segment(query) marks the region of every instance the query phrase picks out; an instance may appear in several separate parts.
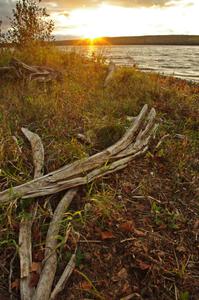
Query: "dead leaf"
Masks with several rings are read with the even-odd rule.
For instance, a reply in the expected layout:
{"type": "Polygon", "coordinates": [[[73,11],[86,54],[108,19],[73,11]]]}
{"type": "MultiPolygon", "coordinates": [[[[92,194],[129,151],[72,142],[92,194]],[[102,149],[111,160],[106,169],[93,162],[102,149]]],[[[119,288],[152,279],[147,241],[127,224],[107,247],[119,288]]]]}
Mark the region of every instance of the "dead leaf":
{"type": "Polygon", "coordinates": [[[114,236],[112,232],[108,231],[103,231],[105,232],[101,232],[101,236],[102,240],[110,239],[114,238],[114,236]]]}
{"type": "Polygon", "coordinates": [[[117,277],[119,277],[121,279],[126,279],[128,277],[128,273],[126,269],[124,268],[123,268],[117,273],[117,277]]]}
{"type": "Polygon", "coordinates": [[[13,282],[11,284],[11,288],[14,289],[19,290],[20,286],[20,279],[18,278],[13,282]]]}
{"type": "Polygon", "coordinates": [[[131,285],[130,286],[129,282],[125,282],[122,288],[122,294],[132,293],[130,292],[132,292],[131,285]]]}
{"type": "Polygon", "coordinates": [[[198,229],[199,225],[199,219],[197,220],[196,220],[193,227],[194,229],[198,229]]]}
{"type": "Polygon", "coordinates": [[[133,190],[133,184],[132,184],[128,182],[127,182],[123,184],[122,188],[124,192],[128,194],[129,193],[133,190]]]}
{"type": "Polygon", "coordinates": [[[161,224],[158,226],[160,227],[158,228],[163,230],[167,228],[166,224],[161,224]]]}
{"type": "Polygon", "coordinates": [[[164,257],[165,256],[165,252],[163,251],[159,251],[158,254],[159,257],[164,257]]]}
{"type": "Polygon", "coordinates": [[[176,250],[181,253],[185,253],[186,252],[186,248],[184,246],[180,245],[178,246],[177,246],[176,250]]]}
{"type": "Polygon", "coordinates": [[[148,264],[142,261],[138,261],[139,267],[141,270],[147,270],[151,268],[151,265],[148,264]]]}
{"type": "Polygon", "coordinates": [[[146,236],[146,232],[141,231],[134,228],[134,234],[139,237],[143,237],[146,236]]]}
{"type": "Polygon", "coordinates": [[[40,274],[41,272],[41,263],[37,262],[33,262],[31,268],[31,272],[35,272],[40,274]]]}
{"type": "Polygon", "coordinates": [[[89,290],[93,287],[92,286],[88,281],[82,281],[80,284],[81,288],[84,290],[89,290]]]}
{"type": "Polygon", "coordinates": [[[35,261],[42,262],[44,258],[44,253],[43,249],[41,249],[37,250],[34,254],[33,252],[33,258],[35,261]]]}
{"type": "Polygon", "coordinates": [[[134,222],[132,221],[128,221],[126,222],[121,224],[120,227],[121,230],[127,232],[133,232],[134,228],[134,222]]]}

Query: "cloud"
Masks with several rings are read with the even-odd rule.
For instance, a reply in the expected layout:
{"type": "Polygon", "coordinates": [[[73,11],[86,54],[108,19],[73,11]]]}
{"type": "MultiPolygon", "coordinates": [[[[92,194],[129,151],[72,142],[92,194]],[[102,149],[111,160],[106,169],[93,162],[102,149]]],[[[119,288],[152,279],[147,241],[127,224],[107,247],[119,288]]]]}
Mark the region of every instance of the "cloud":
{"type": "Polygon", "coordinates": [[[3,31],[7,29],[9,25],[9,18],[12,12],[12,10],[15,6],[15,0],[11,1],[13,0],[1,0],[0,3],[0,20],[2,20],[3,21],[2,26],[3,31]]]}
{"type": "Polygon", "coordinates": [[[194,6],[194,3],[192,2],[190,2],[186,4],[186,7],[190,7],[194,6]]]}
{"type": "Polygon", "coordinates": [[[0,3],[0,18],[3,17],[9,16],[11,14],[12,10],[15,6],[16,1],[14,0],[1,0],[0,3]]]}
{"type": "MultiPolygon", "coordinates": [[[[170,4],[171,0],[122,0],[111,0],[107,2],[113,5],[123,6],[128,7],[152,7],[156,6],[157,7],[161,7],[168,6],[170,4]]],[[[181,0],[177,0],[179,1],[181,0]]]]}
{"type": "Polygon", "coordinates": [[[63,12],[62,15],[66,17],[69,17],[71,15],[67,12],[63,12]]]}
{"type": "MultiPolygon", "coordinates": [[[[46,7],[52,18],[55,22],[56,29],[58,32],[64,23],[67,26],[64,28],[68,29],[69,34],[73,27],[76,26],[77,18],[74,23],[71,16],[76,10],[79,11],[82,9],[83,14],[86,10],[84,12],[83,8],[100,8],[102,4],[109,5],[113,6],[120,11],[121,11],[120,7],[127,8],[144,8],[149,11],[149,17],[150,15],[150,10],[154,8],[161,8],[160,12],[167,8],[177,8],[180,6],[187,7],[187,12],[189,11],[189,7],[194,6],[198,0],[42,0],[41,5],[42,6],[46,7]]],[[[9,19],[5,16],[10,16],[17,0],[0,0],[0,20],[3,19],[3,29],[6,30],[9,26],[9,19]]],[[[106,14],[108,13],[106,10],[106,14]]]]}
{"type": "MultiPolygon", "coordinates": [[[[69,0],[43,0],[41,4],[41,5],[46,6],[49,12],[62,12],[63,10],[66,12],[79,8],[85,8],[98,6],[103,3],[103,4],[107,4],[124,7],[150,7],[154,6],[163,7],[168,5],[173,1],[171,0],[77,0],[73,1],[69,0]]],[[[14,8],[16,0],[0,0],[0,19],[5,18],[5,17],[10,15],[12,10],[12,8],[14,8]]],[[[179,2],[184,0],[175,0],[175,1],[179,2]]]]}
{"type": "MultiPolygon", "coordinates": [[[[59,0],[52,2],[52,0],[44,0],[44,3],[48,6],[50,10],[59,11],[63,9],[68,10],[70,10],[80,8],[84,8],[93,7],[97,6],[101,4],[106,4],[124,7],[134,8],[135,7],[155,7],[153,6],[160,7],[164,7],[170,5],[171,1],[172,0],[103,0],[105,1],[99,0],[77,0],[73,1],[59,0]],[[53,9],[52,4],[52,3],[56,4],[56,8],[54,7],[53,9]]],[[[174,0],[178,2],[183,1],[181,0],[174,0]]]]}

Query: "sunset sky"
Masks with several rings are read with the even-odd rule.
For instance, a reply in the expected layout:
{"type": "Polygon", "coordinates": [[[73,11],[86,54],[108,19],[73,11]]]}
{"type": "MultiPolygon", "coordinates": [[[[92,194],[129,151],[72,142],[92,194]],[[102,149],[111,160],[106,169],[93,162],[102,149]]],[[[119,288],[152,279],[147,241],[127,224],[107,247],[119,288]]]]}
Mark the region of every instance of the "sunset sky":
{"type": "MultiPolygon", "coordinates": [[[[55,29],[54,33],[57,38],[89,37],[108,36],[123,36],[146,35],[169,34],[199,34],[199,0],[111,0],[107,1],[93,0],[43,0],[42,3],[47,9],[55,23],[55,29]]],[[[6,19],[14,5],[15,0],[0,0],[0,17],[4,22],[4,28],[8,27],[8,20],[6,19]]]]}

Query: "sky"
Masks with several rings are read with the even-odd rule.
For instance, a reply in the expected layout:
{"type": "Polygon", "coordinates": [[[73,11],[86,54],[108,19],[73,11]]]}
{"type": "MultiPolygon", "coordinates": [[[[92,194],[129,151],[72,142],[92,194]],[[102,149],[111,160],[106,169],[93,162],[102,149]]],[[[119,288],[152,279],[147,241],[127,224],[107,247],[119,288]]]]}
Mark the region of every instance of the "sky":
{"type": "MultiPolygon", "coordinates": [[[[128,36],[151,35],[176,34],[188,34],[199,35],[199,0],[110,0],[106,1],[94,0],[43,0],[41,5],[46,7],[51,17],[55,23],[55,27],[54,34],[57,39],[81,37],[90,38],[94,38],[102,36],[128,36]]],[[[7,29],[9,25],[8,18],[16,0],[0,0],[0,17],[3,21],[3,28],[7,29]]]]}

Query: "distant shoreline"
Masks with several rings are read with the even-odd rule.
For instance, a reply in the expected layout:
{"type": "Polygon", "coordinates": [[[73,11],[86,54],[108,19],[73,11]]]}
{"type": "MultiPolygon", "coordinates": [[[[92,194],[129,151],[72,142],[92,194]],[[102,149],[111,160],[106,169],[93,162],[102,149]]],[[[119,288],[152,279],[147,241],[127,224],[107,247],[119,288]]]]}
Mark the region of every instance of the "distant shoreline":
{"type": "MultiPolygon", "coordinates": [[[[199,46],[199,35],[158,35],[156,36],[137,36],[115,37],[105,37],[97,39],[94,40],[93,44],[96,45],[151,45],[162,45],[169,46],[167,45],[182,46],[199,46]]],[[[55,40],[52,44],[59,46],[85,46],[90,45],[90,40],[88,39],[74,39],[70,40],[55,40]]]]}

